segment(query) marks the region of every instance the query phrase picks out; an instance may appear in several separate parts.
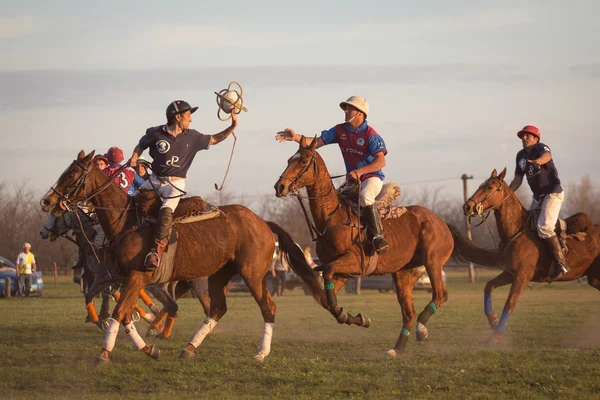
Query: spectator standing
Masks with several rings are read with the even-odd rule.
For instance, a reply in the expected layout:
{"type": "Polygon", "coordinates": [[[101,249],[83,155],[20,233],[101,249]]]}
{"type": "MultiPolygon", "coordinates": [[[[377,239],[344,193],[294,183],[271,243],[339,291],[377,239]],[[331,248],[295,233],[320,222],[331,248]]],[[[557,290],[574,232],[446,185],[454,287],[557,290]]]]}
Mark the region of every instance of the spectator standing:
{"type": "Polygon", "coordinates": [[[17,256],[16,265],[16,272],[18,280],[18,291],[17,296],[24,296],[29,297],[32,284],[32,271],[37,278],[37,270],[35,257],[31,251],[31,244],[26,242],[23,247],[24,247],[23,251],[17,256]]]}

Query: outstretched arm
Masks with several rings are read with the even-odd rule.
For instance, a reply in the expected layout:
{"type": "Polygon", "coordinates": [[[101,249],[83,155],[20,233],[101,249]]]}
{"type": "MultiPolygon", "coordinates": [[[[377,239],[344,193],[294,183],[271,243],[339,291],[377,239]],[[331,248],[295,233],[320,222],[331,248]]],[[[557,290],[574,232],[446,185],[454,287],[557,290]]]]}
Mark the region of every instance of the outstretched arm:
{"type": "Polygon", "coordinates": [[[514,192],[516,192],[518,190],[522,183],[523,179],[523,175],[517,174],[516,174],[512,182],[510,183],[509,188],[514,192]]]}
{"type": "MultiPolygon", "coordinates": [[[[277,132],[275,139],[280,142],[287,141],[293,141],[299,143],[302,139],[303,136],[296,133],[290,128],[286,128],[282,131],[277,132]]],[[[325,143],[321,137],[316,137],[317,143],[316,148],[319,148],[325,145],[325,143]]],[[[305,137],[306,145],[310,145],[315,138],[305,137]]]]}
{"type": "Polygon", "coordinates": [[[231,126],[221,132],[211,135],[210,143],[211,145],[219,143],[224,140],[232,133],[233,133],[238,124],[238,114],[234,112],[231,113],[232,119],[231,126]]]}

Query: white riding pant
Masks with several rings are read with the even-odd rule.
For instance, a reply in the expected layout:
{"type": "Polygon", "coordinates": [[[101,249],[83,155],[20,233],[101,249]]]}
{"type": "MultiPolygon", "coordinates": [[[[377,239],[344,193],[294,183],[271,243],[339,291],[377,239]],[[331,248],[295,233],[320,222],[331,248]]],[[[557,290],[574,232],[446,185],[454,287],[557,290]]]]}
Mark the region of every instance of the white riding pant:
{"type": "Polygon", "coordinates": [[[156,189],[162,200],[162,204],[161,208],[169,208],[174,212],[185,190],[185,179],[174,179],[171,177],[156,177],[155,175],[151,175],[140,187],[140,189],[156,189]]]}
{"type": "Polygon", "coordinates": [[[370,177],[361,183],[360,190],[360,199],[361,207],[367,207],[373,205],[377,196],[378,196],[381,190],[383,185],[383,181],[378,177],[370,177]]]}
{"type": "MultiPolygon", "coordinates": [[[[546,239],[555,236],[555,229],[558,219],[561,207],[564,200],[564,192],[552,193],[543,197],[541,207],[541,211],[537,222],[538,236],[543,239],[546,239]]],[[[530,210],[534,210],[539,206],[539,202],[537,200],[533,199],[530,210]]]]}

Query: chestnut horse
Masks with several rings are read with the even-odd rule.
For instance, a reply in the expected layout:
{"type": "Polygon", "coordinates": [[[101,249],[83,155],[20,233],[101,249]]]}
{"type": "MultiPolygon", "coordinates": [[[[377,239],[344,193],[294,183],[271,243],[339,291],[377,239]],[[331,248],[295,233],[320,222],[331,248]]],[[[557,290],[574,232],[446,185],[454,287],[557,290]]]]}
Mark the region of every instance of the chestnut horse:
{"type": "MultiPolygon", "coordinates": [[[[505,181],[506,168],[498,175],[495,169],[491,175],[477,190],[464,205],[465,216],[483,216],[486,211],[494,210],[500,241],[500,249],[504,252],[503,263],[504,271],[487,283],[484,290],[484,311],[493,332],[489,342],[497,342],[501,337],[508,321],[524,288],[530,281],[542,282],[547,280],[553,258],[535,230],[531,229],[531,214],[521,203],[505,181]],[[511,288],[500,319],[492,308],[492,291],[496,288],[511,283],[511,288]]],[[[569,250],[566,256],[569,268],[568,273],[560,277],[559,281],[568,281],[587,276],[589,284],[600,291],[600,230],[598,225],[593,225],[587,214],[579,213],[567,218],[567,233],[582,231],[588,233],[582,241],[571,238],[566,240],[569,250]]]]}
{"type": "Polygon", "coordinates": [[[385,236],[390,245],[388,251],[376,260],[373,252],[368,250],[371,246],[364,236],[364,229],[358,234],[359,219],[347,206],[341,204],[323,159],[316,150],[316,139],[308,147],[303,137],[298,151],[288,160],[288,166],[275,184],[276,197],[283,197],[296,193],[301,188],[306,187],[317,235],[316,250],[321,261],[328,305],[329,310],[339,323],[354,324],[365,327],[370,325],[369,318],[361,314],[353,316],[337,304],[336,294],[350,276],[359,276],[363,274],[363,266],[377,262],[372,275],[392,274],[398,299],[402,310],[403,324],[397,343],[388,353],[391,357],[404,351],[416,315],[412,297],[413,286],[424,271],[420,266],[424,265],[432,285],[432,300],[418,316],[417,340],[424,340],[429,335],[425,326],[430,316],[446,302],[448,295],[442,277],[442,268],[453,252],[454,246],[453,236],[446,223],[431,211],[421,206],[409,206],[406,214],[398,218],[382,220],[385,236]]]}
{"type": "MultiPolygon", "coordinates": [[[[80,255],[85,272],[82,278],[84,282],[84,293],[88,315],[87,319],[104,330],[108,327],[109,307],[109,287],[117,288],[121,286],[123,280],[110,259],[104,247],[97,247],[94,243],[99,232],[95,229],[96,221],[79,207],[74,211],[68,211],[57,217],[49,214],[45,223],[40,232],[42,239],[49,239],[53,241],[60,237],[69,239],[68,234],[73,231],[75,238],[75,242],[81,248],[80,255]],[[92,300],[103,291],[101,313],[97,314],[92,300]]],[[[151,313],[147,313],[138,306],[134,305],[137,314],[151,325],[147,331],[145,336],[158,336],[164,339],[169,337],[176,318],[178,307],[176,300],[192,290],[200,302],[207,316],[210,305],[210,300],[208,296],[207,278],[203,277],[193,280],[152,285],[146,288],[158,300],[163,304],[162,310],[154,304],[142,289],[140,296],[145,304],[150,308],[151,313]],[[162,322],[166,323],[159,328],[162,322]]],[[[116,288],[115,296],[119,295],[116,288]]]]}
{"type": "MultiPolygon", "coordinates": [[[[268,224],[249,209],[240,205],[221,206],[222,215],[207,220],[175,225],[173,229],[179,233],[171,282],[209,276],[210,317],[205,320],[180,353],[180,358],[193,357],[195,350],[227,311],[226,298],[226,287],[232,276],[239,272],[260,309],[264,322],[263,336],[259,350],[254,359],[260,362],[269,354],[276,309],[264,281],[269,270],[275,246],[272,230],[278,230],[280,244],[292,241],[288,234],[273,223],[268,224]]],[[[109,355],[114,346],[120,323],[126,326],[126,332],[137,348],[156,359],[160,355],[156,345],[147,345],[138,333],[127,312],[135,302],[138,294],[151,280],[153,272],[143,272],[144,258],[148,248],[152,246],[154,226],[139,226],[134,202],[123,190],[91,162],[94,152],[87,155],[82,151],[61,175],[41,201],[42,210],[58,215],[78,204],[88,202],[93,205],[102,228],[111,244],[111,252],[114,261],[126,283],[110,320],[102,350],[94,363],[101,364],[109,362],[109,355]]],[[[307,265],[300,247],[283,245],[283,251],[292,253],[292,268],[310,286],[317,299],[324,303],[325,298],[316,273],[307,265]]]]}

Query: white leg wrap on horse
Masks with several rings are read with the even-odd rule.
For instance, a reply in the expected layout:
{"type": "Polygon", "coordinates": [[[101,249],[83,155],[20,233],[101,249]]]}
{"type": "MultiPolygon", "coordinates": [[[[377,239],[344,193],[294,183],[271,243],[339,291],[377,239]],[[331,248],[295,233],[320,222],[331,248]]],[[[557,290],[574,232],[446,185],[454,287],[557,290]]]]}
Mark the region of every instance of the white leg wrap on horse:
{"type": "Polygon", "coordinates": [[[260,348],[258,354],[264,357],[268,356],[271,350],[271,344],[274,326],[274,323],[264,323],[263,334],[260,348]]]}
{"type": "Polygon", "coordinates": [[[135,347],[139,350],[140,350],[146,346],[146,344],[137,331],[137,330],[133,322],[130,322],[129,324],[125,326],[125,331],[128,336],[131,340],[135,347]]]}
{"type": "Polygon", "coordinates": [[[196,348],[201,344],[204,339],[212,330],[218,322],[211,318],[207,318],[200,327],[190,339],[189,344],[193,345],[196,348]]]}
{"type": "Polygon", "coordinates": [[[119,326],[120,326],[119,322],[112,318],[109,318],[108,326],[106,330],[105,338],[103,348],[109,351],[109,352],[113,350],[119,330],[119,326]]]}

